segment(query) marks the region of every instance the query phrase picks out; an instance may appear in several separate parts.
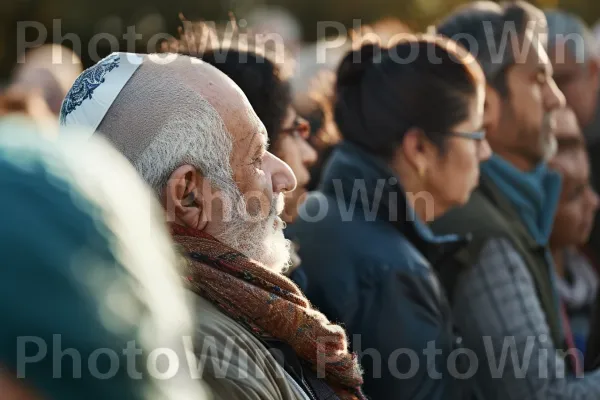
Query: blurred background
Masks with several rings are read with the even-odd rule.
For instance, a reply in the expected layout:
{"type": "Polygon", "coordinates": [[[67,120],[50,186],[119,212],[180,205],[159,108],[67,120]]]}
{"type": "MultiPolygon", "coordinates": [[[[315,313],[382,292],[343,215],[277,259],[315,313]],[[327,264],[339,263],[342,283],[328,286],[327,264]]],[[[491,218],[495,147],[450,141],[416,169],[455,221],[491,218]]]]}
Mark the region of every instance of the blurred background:
{"type": "MultiPolygon", "coordinates": [[[[246,19],[250,25],[271,24],[267,29],[278,31],[285,36],[287,41],[301,46],[318,40],[317,21],[337,21],[351,29],[354,19],[360,19],[362,24],[371,24],[379,20],[393,18],[400,20],[410,29],[421,30],[432,24],[459,4],[469,2],[461,0],[270,0],[94,0],[2,0],[0,7],[0,84],[5,83],[13,69],[19,53],[18,44],[26,42],[60,43],[70,48],[77,47],[71,39],[76,35],[81,44],[80,49],[75,49],[82,59],[84,68],[100,58],[107,55],[118,39],[119,49],[133,51],[126,43],[133,43],[131,27],[135,27],[135,51],[144,52],[148,50],[148,40],[158,34],[177,35],[177,30],[181,25],[180,12],[189,20],[226,21],[231,11],[237,19],[246,19]],[[106,39],[107,35],[116,39],[106,39]],[[98,33],[105,34],[104,39],[98,33]]],[[[593,28],[600,17],[600,0],[540,0],[531,2],[541,7],[557,7],[578,14],[593,28]]]]}

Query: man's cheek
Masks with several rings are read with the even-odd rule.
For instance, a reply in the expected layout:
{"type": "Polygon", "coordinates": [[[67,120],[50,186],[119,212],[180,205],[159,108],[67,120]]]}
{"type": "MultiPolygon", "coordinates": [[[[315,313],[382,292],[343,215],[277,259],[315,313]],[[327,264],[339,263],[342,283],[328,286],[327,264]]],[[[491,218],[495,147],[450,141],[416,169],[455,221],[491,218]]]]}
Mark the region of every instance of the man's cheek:
{"type": "Polygon", "coordinates": [[[248,214],[252,217],[259,217],[262,213],[262,209],[260,199],[255,197],[247,197],[246,200],[247,210],[246,210],[248,214]]]}
{"type": "Polygon", "coordinates": [[[250,191],[245,194],[247,213],[253,218],[259,219],[268,217],[271,207],[271,200],[270,196],[266,193],[262,191],[250,191]]]}

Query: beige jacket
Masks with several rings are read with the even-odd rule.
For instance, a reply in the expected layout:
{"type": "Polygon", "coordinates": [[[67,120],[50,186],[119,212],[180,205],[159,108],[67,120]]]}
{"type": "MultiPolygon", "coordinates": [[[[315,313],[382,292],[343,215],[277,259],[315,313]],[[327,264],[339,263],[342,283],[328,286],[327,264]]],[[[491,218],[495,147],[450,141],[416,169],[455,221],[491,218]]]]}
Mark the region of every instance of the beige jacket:
{"type": "Polygon", "coordinates": [[[195,306],[197,318],[194,337],[194,350],[199,363],[197,369],[205,384],[211,389],[214,400],[310,400],[291,377],[284,370],[267,350],[265,346],[242,326],[224,314],[211,303],[199,296],[189,293],[194,297],[193,302],[195,306]]]}

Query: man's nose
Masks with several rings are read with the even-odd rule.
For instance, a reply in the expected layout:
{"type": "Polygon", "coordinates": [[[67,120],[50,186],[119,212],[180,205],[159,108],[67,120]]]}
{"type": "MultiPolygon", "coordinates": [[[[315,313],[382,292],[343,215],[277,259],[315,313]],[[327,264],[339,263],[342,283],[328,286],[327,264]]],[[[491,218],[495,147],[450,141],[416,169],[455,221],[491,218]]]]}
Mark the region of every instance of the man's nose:
{"type": "Polygon", "coordinates": [[[283,193],[293,191],[297,185],[297,181],[295,176],[289,165],[271,153],[270,152],[265,155],[264,165],[265,163],[265,168],[270,174],[272,181],[272,187],[275,194],[283,193]]]}

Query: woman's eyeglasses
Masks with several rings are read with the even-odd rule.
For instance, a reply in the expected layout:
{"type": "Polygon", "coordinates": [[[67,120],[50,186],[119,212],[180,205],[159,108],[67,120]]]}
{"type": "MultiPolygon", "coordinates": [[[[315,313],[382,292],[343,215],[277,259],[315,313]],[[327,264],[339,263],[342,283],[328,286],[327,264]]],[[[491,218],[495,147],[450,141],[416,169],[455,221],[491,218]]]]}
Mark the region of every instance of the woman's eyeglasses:
{"type": "Polygon", "coordinates": [[[298,116],[295,119],[292,126],[281,130],[279,133],[292,135],[297,137],[301,137],[306,140],[310,137],[310,124],[304,119],[298,116]]]}
{"type": "Polygon", "coordinates": [[[448,135],[452,137],[456,137],[471,140],[476,142],[476,150],[480,157],[484,148],[486,136],[486,132],[483,130],[480,131],[470,132],[449,132],[448,135]]]}
{"type": "Polygon", "coordinates": [[[477,141],[481,141],[485,140],[486,136],[486,133],[483,129],[482,131],[468,132],[451,132],[447,134],[450,136],[464,138],[477,141]]]}

